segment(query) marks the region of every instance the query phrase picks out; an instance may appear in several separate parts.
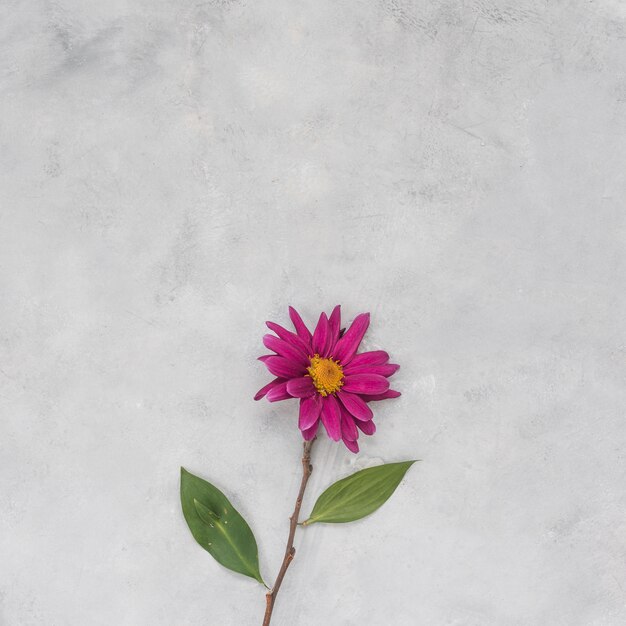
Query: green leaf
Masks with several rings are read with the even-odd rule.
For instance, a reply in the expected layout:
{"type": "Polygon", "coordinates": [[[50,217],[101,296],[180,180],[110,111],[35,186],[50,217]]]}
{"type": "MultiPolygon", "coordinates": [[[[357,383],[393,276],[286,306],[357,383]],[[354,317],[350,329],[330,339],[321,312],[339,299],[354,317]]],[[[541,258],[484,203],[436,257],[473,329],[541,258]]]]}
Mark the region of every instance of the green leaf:
{"type": "Polygon", "coordinates": [[[259,570],[258,549],[253,533],[244,519],[221,491],[211,484],[181,468],[181,502],[184,516],[192,534],[200,546],[206,550],[224,567],[252,578],[265,585],[259,570]]]}
{"type": "Polygon", "coordinates": [[[379,508],[391,496],[410,467],[415,461],[396,462],[364,469],[334,483],[323,492],[315,504],[311,515],[302,525],[309,525],[317,522],[330,523],[344,523],[360,519],[370,514],[379,508]]]}

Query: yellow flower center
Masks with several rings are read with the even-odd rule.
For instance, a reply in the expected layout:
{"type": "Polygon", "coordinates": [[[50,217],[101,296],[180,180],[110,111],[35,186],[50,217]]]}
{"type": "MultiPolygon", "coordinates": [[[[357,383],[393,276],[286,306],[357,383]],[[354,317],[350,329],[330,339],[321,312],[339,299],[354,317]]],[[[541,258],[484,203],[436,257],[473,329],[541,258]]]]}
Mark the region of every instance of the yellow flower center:
{"type": "Polygon", "coordinates": [[[323,396],[336,392],[343,384],[344,375],[343,370],[339,363],[329,358],[322,358],[316,353],[310,360],[311,364],[307,369],[318,392],[323,396]]]}

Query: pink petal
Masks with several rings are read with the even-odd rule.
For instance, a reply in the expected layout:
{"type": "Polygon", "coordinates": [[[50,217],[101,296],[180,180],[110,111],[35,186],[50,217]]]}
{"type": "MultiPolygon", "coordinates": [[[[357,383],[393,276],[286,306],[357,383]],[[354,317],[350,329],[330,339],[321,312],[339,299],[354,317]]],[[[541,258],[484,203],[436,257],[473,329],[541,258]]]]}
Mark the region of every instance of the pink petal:
{"type": "Polygon", "coordinates": [[[312,440],[315,436],[316,436],[319,425],[319,418],[314,424],[314,425],[307,429],[302,431],[303,438],[308,441],[312,440]]]}
{"type": "Polygon", "coordinates": [[[259,400],[263,398],[268,392],[279,384],[285,381],[280,378],[276,378],[266,385],[259,390],[254,396],[254,400],[259,400]]]}
{"type": "Polygon", "coordinates": [[[308,344],[311,342],[312,335],[299,314],[293,307],[289,306],[289,315],[292,322],[296,330],[298,336],[302,339],[308,344]]]}
{"type": "Polygon", "coordinates": [[[313,352],[322,356],[325,356],[329,337],[329,330],[328,319],[325,313],[321,313],[313,335],[312,342],[313,352]]]}
{"type": "Polygon", "coordinates": [[[305,398],[315,394],[315,387],[312,380],[308,375],[303,377],[290,379],[287,383],[287,390],[291,396],[299,398],[305,398]]]}
{"type": "Polygon", "coordinates": [[[319,395],[316,395],[300,400],[299,421],[299,428],[303,432],[310,428],[317,422],[322,406],[319,395]]]}
{"type": "Polygon", "coordinates": [[[278,377],[285,378],[293,378],[302,376],[306,370],[304,366],[298,363],[280,356],[274,356],[265,360],[265,365],[272,374],[278,377]]]}
{"type": "Polygon", "coordinates": [[[376,427],[372,419],[368,421],[357,421],[356,424],[363,433],[367,435],[373,435],[376,431],[376,427]]]}
{"type": "Polygon", "coordinates": [[[306,353],[300,348],[281,339],[267,333],[263,338],[264,345],[269,349],[284,357],[294,361],[300,362],[306,366],[308,366],[310,362],[306,353]]]}
{"type": "Polygon", "coordinates": [[[344,369],[344,374],[347,375],[367,373],[376,374],[387,377],[393,375],[401,367],[395,364],[373,365],[367,365],[355,367],[350,362],[350,365],[344,369]]]}
{"type": "Polygon", "coordinates": [[[340,325],[340,305],[334,306],[334,308],[329,318],[329,335],[330,339],[329,344],[327,351],[330,354],[339,339],[340,325]]]}
{"type": "Polygon", "coordinates": [[[267,399],[271,402],[275,402],[283,400],[292,398],[292,396],[288,393],[287,388],[287,382],[283,380],[283,382],[271,389],[267,394],[267,399]]]}
{"type": "Polygon", "coordinates": [[[358,432],[355,424],[354,419],[342,405],[341,407],[341,427],[342,437],[344,440],[355,441],[358,439],[358,432]]]}
{"type": "Polygon", "coordinates": [[[351,441],[343,438],[343,442],[347,449],[354,453],[358,453],[359,451],[359,446],[357,442],[358,441],[351,441]]]}
{"type": "Polygon", "coordinates": [[[368,312],[357,316],[350,327],[338,342],[333,352],[333,356],[343,364],[348,364],[356,352],[363,337],[369,325],[370,315],[368,312]]]}
{"type": "Polygon", "coordinates": [[[337,394],[342,403],[349,413],[358,420],[365,421],[373,419],[373,412],[360,396],[346,392],[342,390],[337,394]]]}
{"type": "Polygon", "coordinates": [[[322,399],[323,403],[321,411],[321,420],[325,427],[329,437],[335,441],[339,441],[341,438],[341,414],[339,404],[333,395],[328,395],[322,399]]]}
{"type": "Polygon", "coordinates": [[[376,374],[352,374],[344,378],[343,391],[360,394],[373,395],[383,393],[389,389],[389,381],[383,376],[376,374]]]}
{"type": "Polygon", "coordinates": [[[353,357],[348,367],[358,367],[368,365],[381,365],[387,363],[389,359],[389,355],[386,351],[379,350],[375,351],[369,351],[357,354],[353,357]]]}
{"type": "Polygon", "coordinates": [[[262,355],[256,359],[264,363],[268,360],[267,359],[271,358],[277,355],[274,354],[269,354],[271,355],[262,355]]]}
{"type": "Polygon", "coordinates": [[[277,336],[287,342],[304,351],[307,355],[312,354],[310,343],[305,341],[296,334],[273,322],[267,321],[266,324],[269,329],[276,333],[277,336]]]}
{"type": "Polygon", "coordinates": [[[397,397],[401,396],[401,393],[397,391],[389,389],[385,392],[381,394],[371,395],[367,396],[365,399],[367,402],[374,401],[397,398],[397,397]]]}

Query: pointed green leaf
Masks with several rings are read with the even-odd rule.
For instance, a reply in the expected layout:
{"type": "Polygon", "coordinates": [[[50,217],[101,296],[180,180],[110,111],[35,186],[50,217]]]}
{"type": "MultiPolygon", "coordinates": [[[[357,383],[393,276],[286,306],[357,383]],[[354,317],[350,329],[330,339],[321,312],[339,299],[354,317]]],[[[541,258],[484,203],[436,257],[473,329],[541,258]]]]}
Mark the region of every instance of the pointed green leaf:
{"type": "Polygon", "coordinates": [[[253,533],[244,519],[221,491],[211,484],[181,468],[181,502],[184,516],[192,534],[201,547],[205,549],[224,567],[253,578],[265,585],[259,570],[258,549],[253,533]]]}
{"type": "Polygon", "coordinates": [[[330,523],[344,523],[360,519],[370,514],[379,508],[393,493],[409,468],[416,461],[404,461],[406,462],[391,463],[364,469],[336,482],[324,491],[318,499],[309,518],[302,524],[309,525],[317,522],[330,523]]]}

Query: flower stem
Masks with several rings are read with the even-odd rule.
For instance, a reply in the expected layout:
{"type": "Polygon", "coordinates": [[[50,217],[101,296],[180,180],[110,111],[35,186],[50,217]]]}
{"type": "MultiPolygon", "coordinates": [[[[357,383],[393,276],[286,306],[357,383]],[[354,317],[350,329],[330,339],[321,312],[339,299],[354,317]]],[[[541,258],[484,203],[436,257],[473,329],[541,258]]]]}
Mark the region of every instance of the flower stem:
{"type": "Polygon", "coordinates": [[[311,462],[311,450],[314,440],[304,442],[303,449],[302,463],[303,473],[301,482],[293,513],[290,517],[290,526],[288,538],[284,556],[280,569],[273,587],[266,595],[266,609],[263,622],[263,626],[269,626],[276,598],[287,570],[292,560],[294,559],[296,551],[293,544],[300,511],[304,494],[308,481],[313,469],[311,462]]]}

